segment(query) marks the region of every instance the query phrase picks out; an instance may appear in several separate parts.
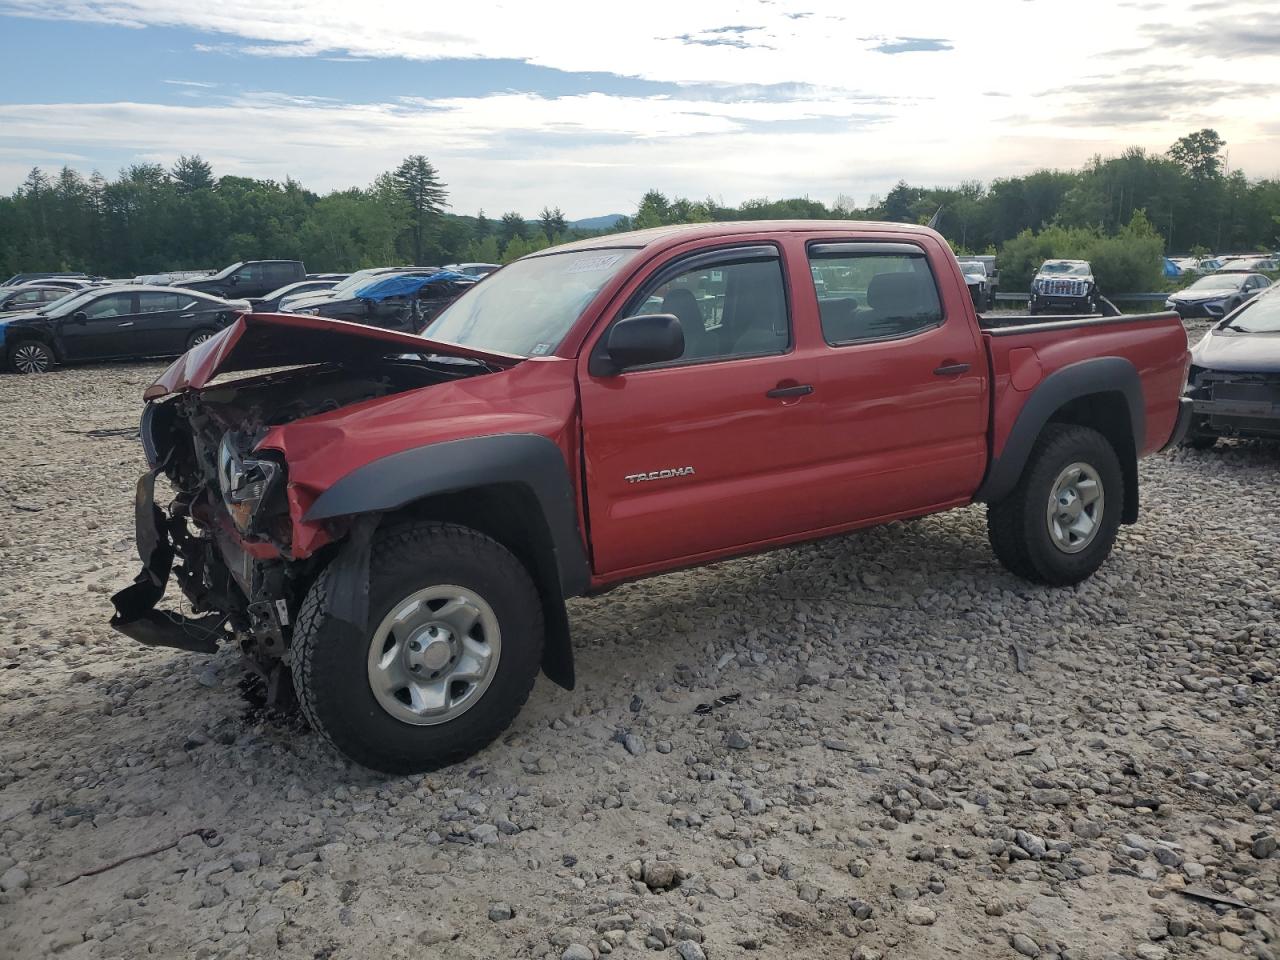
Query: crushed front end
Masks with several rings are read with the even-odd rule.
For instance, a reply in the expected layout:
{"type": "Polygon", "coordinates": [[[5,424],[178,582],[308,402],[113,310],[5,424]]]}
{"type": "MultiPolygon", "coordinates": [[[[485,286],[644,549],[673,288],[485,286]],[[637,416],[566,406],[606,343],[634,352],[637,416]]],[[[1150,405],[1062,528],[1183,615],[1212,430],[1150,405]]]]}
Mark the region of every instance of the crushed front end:
{"type": "Polygon", "coordinates": [[[272,429],[293,421],[450,379],[432,366],[406,358],[389,358],[356,371],[338,366],[311,366],[184,392],[146,405],[140,431],[150,469],[138,480],[135,511],[138,551],[144,566],[132,585],[113,596],[116,613],[110,625],[140,643],[210,653],[223,641],[236,641],[252,668],[267,681],[269,694],[281,677],[280,663],[289,646],[294,618],[309,587],[347,531],[341,519],[297,545],[290,509],[288,466],[278,451],[257,448],[272,429]],[[176,581],[190,608],[185,614],[156,608],[171,578],[176,581]]]}
{"type": "Polygon", "coordinates": [[[1192,430],[1201,434],[1276,439],[1280,439],[1280,373],[1227,371],[1193,367],[1187,394],[1192,400],[1195,419],[1192,430]]]}

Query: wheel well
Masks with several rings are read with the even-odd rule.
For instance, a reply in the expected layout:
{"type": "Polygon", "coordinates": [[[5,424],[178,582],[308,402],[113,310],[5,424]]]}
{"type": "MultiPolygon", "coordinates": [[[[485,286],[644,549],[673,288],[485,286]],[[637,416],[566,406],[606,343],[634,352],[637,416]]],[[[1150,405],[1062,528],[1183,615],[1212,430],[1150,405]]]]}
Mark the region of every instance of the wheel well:
{"type": "Polygon", "coordinates": [[[53,337],[41,331],[24,329],[16,331],[11,331],[4,341],[1,359],[7,358],[18,344],[29,341],[40,343],[49,349],[55,361],[62,362],[62,356],[53,337]]]}
{"type": "Polygon", "coordinates": [[[1126,523],[1136,523],[1139,509],[1139,491],[1135,437],[1129,405],[1123,392],[1109,391],[1077,397],[1056,410],[1049,418],[1049,422],[1069,424],[1091,428],[1102,434],[1114,449],[1121,464],[1125,487],[1125,499],[1122,520],[1126,523]]]}
{"type": "Polygon", "coordinates": [[[575,683],[568,620],[552,536],[536,497],[527,485],[516,483],[497,483],[459,491],[428,496],[383,517],[382,526],[407,518],[453,523],[473,529],[490,537],[511,551],[531,574],[541,599],[545,621],[544,671],[552,681],[571,690],[575,683]]]}

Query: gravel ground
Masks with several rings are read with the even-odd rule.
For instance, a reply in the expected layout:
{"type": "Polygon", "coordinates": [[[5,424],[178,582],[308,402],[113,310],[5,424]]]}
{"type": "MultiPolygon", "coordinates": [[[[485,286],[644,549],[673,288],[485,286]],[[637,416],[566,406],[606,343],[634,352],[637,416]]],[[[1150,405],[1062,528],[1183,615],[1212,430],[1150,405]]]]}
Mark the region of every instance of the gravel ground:
{"type": "Polygon", "coordinates": [[[1144,510],[1099,576],[1073,590],[1031,588],[1000,569],[986,546],[983,511],[978,507],[632,585],[571,606],[580,682],[572,694],[543,681],[508,735],[469,764],[427,777],[382,778],[348,765],[293,720],[252,714],[238,694],[236,657],[144,650],[108,630],[109,594],[135,574],[130,501],[142,454],[131,434],[142,389],[161,369],[149,363],[0,378],[0,667],[0,957],[136,957],[631,957],[897,957],[1280,957],[1280,787],[1276,739],[1280,720],[1279,445],[1241,443],[1150,458],[1142,466],[1144,510]],[[693,707],[733,691],[742,698],[699,717],[693,707]],[[146,854],[98,875],[63,882],[132,854],[146,854]]]}

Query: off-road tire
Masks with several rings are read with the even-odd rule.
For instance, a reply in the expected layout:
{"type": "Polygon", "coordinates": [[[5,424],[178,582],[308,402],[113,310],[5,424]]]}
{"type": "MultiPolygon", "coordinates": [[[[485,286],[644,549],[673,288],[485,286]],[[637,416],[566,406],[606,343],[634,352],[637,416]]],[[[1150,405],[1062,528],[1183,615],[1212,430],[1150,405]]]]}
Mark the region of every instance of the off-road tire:
{"type": "Polygon", "coordinates": [[[1016,486],[1006,498],[988,506],[988,536],[998,560],[1012,573],[1031,582],[1059,586],[1074,585],[1088,578],[1103,564],[1112,549],[1124,509],[1124,486],[1122,470],[1116,453],[1107,439],[1094,429],[1074,425],[1050,423],[1041,431],[1016,486]],[[1076,461],[1090,465],[1101,478],[1104,497],[1100,526],[1092,541],[1079,553],[1068,553],[1057,547],[1050,534],[1045,512],[1055,480],[1064,469],[1076,461]]]}
{"type": "Polygon", "coordinates": [[[299,611],[289,656],[299,703],[310,725],[346,757],[365,767],[392,774],[428,772],[466,759],[488,745],[509,726],[528,698],[541,664],[544,639],[544,621],[540,600],[528,571],[505,547],[473,529],[439,522],[410,522],[378,531],[371,546],[367,624],[359,630],[327,613],[331,568],[324,570],[308,592],[299,611]],[[474,591],[492,607],[502,634],[501,656],[491,682],[474,706],[455,719],[435,725],[415,726],[393,717],[377,701],[368,683],[367,662],[369,645],[377,625],[395,605],[415,591],[437,584],[455,584],[474,591]]]}
{"type": "Polygon", "coordinates": [[[8,352],[8,367],[12,372],[20,374],[42,373],[50,371],[54,367],[56,359],[51,348],[40,340],[27,338],[18,340],[11,345],[8,352]],[[43,357],[43,367],[39,369],[33,369],[26,363],[22,362],[24,351],[39,351],[43,357]]]}

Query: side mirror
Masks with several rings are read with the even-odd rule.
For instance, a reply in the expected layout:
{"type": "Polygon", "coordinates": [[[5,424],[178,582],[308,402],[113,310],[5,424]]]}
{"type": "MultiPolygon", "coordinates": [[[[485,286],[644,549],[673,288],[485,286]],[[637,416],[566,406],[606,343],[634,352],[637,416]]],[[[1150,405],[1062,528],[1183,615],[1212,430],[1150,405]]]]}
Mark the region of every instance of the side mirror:
{"type": "Polygon", "coordinates": [[[677,360],[684,354],[685,340],[680,320],[672,314],[651,314],[625,318],[614,324],[609,333],[605,347],[605,353],[616,374],[630,367],[677,360]]]}
{"type": "Polygon", "coordinates": [[[87,314],[83,311],[77,311],[72,315],[72,319],[75,323],[82,324],[87,323],[87,314]]]}
{"type": "Polygon", "coordinates": [[[232,275],[229,279],[230,284],[237,285],[240,281],[239,275],[232,275]]]}

